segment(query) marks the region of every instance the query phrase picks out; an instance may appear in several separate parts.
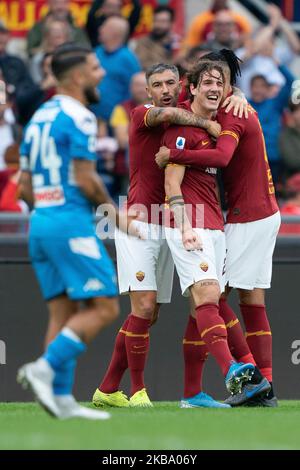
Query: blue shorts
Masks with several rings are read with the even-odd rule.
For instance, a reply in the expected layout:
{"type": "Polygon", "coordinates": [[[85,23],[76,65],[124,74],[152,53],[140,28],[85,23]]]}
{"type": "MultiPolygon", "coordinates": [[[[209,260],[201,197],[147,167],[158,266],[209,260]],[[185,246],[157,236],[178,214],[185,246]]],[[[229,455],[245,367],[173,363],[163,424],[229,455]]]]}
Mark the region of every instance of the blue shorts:
{"type": "Polygon", "coordinates": [[[117,295],[116,275],[114,266],[104,246],[97,237],[93,235],[76,237],[64,236],[63,235],[52,237],[41,237],[31,234],[29,240],[29,250],[33,266],[41,288],[44,299],[49,300],[62,294],[66,293],[71,300],[82,300],[97,297],[113,297],[117,295]]]}

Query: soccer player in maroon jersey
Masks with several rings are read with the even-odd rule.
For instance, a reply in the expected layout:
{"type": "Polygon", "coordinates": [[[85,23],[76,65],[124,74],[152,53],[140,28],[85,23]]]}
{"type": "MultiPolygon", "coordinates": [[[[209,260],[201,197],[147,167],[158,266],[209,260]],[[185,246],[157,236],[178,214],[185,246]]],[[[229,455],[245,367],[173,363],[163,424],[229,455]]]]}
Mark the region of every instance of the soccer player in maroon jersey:
{"type": "MultiPolygon", "coordinates": [[[[225,227],[227,251],[226,272],[227,296],[231,288],[238,288],[240,305],[246,328],[247,343],[262,374],[272,383],[272,347],[271,332],[265,308],[264,290],[270,286],[272,267],[272,256],[280,223],[280,218],[271,174],[268,163],[263,135],[256,112],[249,106],[249,120],[239,119],[220,110],[218,114],[218,120],[223,128],[214,150],[175,150],[161,149],[156,159],[161,165],[167,162],[180,163],[196,166],[207,164],[223,168],[223,179],[229,208],[225,227]]],[[[277,406],[272,387],[267,397],[257,398],[251,402],[262,406],[277,406]]],[[[221,316],[227,318],[236,318],[223,295],[220,305],[221,316]]],[[[238,344],[246,352],[239,333],[232,340],[233,347],[238,344]]],[[[233,396],[227,402],[233,405],[238,404],[233,396]]],[[[251,395],[246,387],[243,391],[245,397],[251,395]]],[[[222,55],[217,59],[226,62],[226,57],[222,55]]],[[[234,355],[244,356],[242,352],[234,355]]]]}

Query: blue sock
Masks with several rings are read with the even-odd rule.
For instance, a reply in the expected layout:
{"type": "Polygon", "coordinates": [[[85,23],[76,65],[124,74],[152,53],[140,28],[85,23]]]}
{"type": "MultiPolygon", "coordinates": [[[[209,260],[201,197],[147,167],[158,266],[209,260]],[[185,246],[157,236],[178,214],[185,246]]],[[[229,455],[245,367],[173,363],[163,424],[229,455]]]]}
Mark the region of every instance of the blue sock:
{"type": "Polygon", "coordinates": [[[64,328],[48,346],[48,347],[43,357],[46,361],[47,360],[51,367],[56,371],[66,362],[70,360],[75,359],[84,352],[85,352],[87,348],[85,344],[81,340],[72,330],[68,328],[64,328]]]}
{"type": "Polygon", "coordinates": [[[56,369],[54,381],[53,385],[54,395],[71,395],[73,387],[75,376],[75,372],[77,361],[73,359],[69,359],[71,360],[64,362],[60,367],[56,369]]]}

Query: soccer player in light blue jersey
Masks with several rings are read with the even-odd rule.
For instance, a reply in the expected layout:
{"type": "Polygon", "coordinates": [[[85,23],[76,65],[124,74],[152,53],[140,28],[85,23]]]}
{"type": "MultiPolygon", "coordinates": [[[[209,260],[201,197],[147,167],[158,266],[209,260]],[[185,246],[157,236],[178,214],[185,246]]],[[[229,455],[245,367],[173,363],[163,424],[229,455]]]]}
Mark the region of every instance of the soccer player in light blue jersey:
{"type": "Polygon", "coordinates": [[[96,57],[90,49],[70,43],[58,48],[53,55],[52,69],[57,82],[58,94],[38,109],[26,128],[21,148],[21,190],[23,197],[33,205],[34,209],[31,217],[29,241],[29,249],[32,262],[43,296],[47,303],[50,318],[46,339],[46,349],[44,355],[34,362],[25,365],[18,371],[18,381],[24,386],[30,387],[39,403],[52,415],[58,418],[80,417],[90,419],[108,419],[110,414],[81,407],[75,400],[72,393],[77,358],[86,350],[88,344],[102,328],[111,323],[118,314],[116,279],[114,267],[103,245],[95,235],[93,219],[93,206],[111,203],[110,217],[115,220],[118,228],[135,236],[139,236],[131,217],[120,214],[113,204],[95,170],[95,145],[97,124],[94,116],[86,107],[99,99],[96,87],[104,73],[96,57]],[[79,311],[78,301],[84,304],[79,311]]]}

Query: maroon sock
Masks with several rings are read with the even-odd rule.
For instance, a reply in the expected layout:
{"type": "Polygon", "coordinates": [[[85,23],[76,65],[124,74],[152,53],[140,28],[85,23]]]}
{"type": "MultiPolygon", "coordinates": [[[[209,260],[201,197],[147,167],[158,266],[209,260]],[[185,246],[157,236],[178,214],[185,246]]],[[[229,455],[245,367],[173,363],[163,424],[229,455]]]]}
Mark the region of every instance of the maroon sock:
{"type": "Polygon", "coordinates": [[[220,315],[223,319],[226,326],[227,332],[227,337],[228,343],[231,353],[237,362],[244,362],[246,356],[247,362],[251,362],[252,364],[256,365],[253,357],[250,350],[245,337],[240,323],[234,312],[225,299],[220,299],[219,305],[220,309],[219,311],[220,315]]]}
{"type": "Polygon", "coordinates": [[[108,368],[102,382],[98,387],[102,392],[107,393],[112,393],[118,390],[119,386],[124,373],[128,366],[127,355],[125,343],[126,332],[130,318],[129,314],[126,320],[119,331],[116,338],[112,357],[108,368]]]}
{"type": "Polygon", "coordinates": [[[272,383],[272,337],[270,325],[267,316],[265,305],[250,305],[240,304],[240,306],[246,329],[246,339],[254,358],[262,374],[272,383]]]}
{"type": "Polygon", "coordinates": [[[144,388],[145,388],[144,379],[144,373],[145,365],[149,348],[149,334],[150,320],[141,318],[131,314],[127,329],[125,341],[127,354],[128,366],[130,370],[131,382],[131,395],[144,388]]]}
{"type": "Polygon", "coordinates": [[[194,396],[201,392],[202,388],[202,379],[203,371],[206,359],[209,353],[203,340],[201,340],[197,325],[196,319],[189,315],[189,317],[183,341],[184,367],[184,398],[189,398],[194,396]]]}
{"type": "Polygon", "coordinates": [[[209,351],[215,358],[221,369],[225,377],[231,364],[234,360],[233,356],[231,355],[227,341],[227,332],[225,324],[219,313],[219,306],[212,303],[209,303],[198,306],[196,309],[197,316],[196,317],[198,330],[202,339],[205,343],[209,351]]]}

